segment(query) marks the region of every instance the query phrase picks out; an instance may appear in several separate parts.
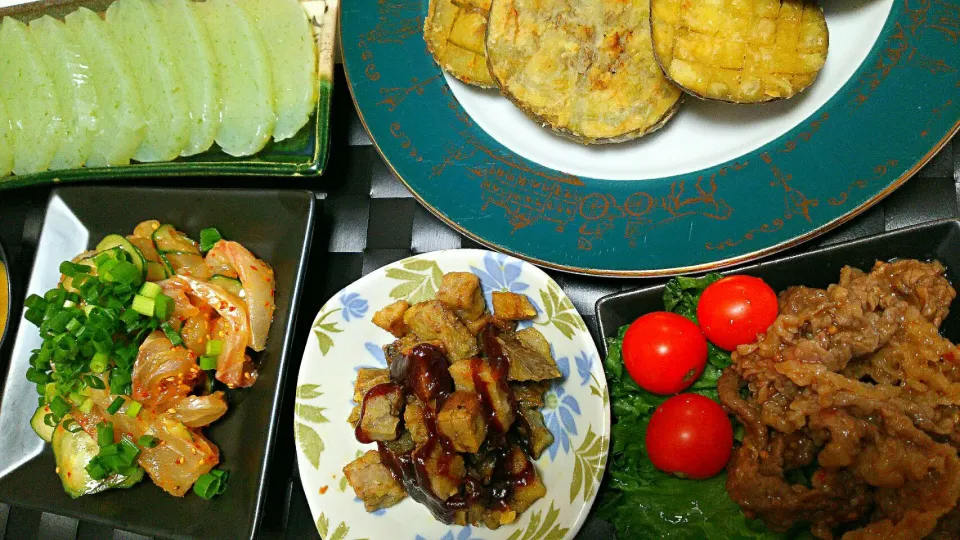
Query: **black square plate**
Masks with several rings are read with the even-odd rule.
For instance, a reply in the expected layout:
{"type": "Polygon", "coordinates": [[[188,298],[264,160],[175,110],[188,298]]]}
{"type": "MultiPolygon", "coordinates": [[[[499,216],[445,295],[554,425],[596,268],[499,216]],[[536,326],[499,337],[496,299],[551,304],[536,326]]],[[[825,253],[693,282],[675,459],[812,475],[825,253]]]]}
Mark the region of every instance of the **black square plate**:
{"type": "Polygon", "coordinates": [[[36,389],[24,378],[31,350],[40,342],[36,328],[27,323],[17,326],[16,340],[0,400],[0,500],[12,504],[104,523],[114,527],[152,536],[183,538],[252,538],[262,513],[267,481],[267,467],[276,436],[277,416],[288,367],[297,302],[300,295],[313,228],[315,197],[308,191],[165,189],[102,187],[75,187],[55,190],[50,198],[27,294],[41,293],[56,285],[59,262],[69,259],[111,233],[129,234],[137,223],[151,218],[170,223],[197,239],[202,228],[216,226],[227,239],[236,240],[274,267],[276,283],[276,309],[266,348],[259,356],[260,378],[252,388],[229,392],[230,411],[205,432],[221,451],[221,467],[230,471],[229,487],[223,495],[208,502],[191,493],[181,499],[166,494],[147,479],[131,490],[114,490],[73,500],[62,490],[51,451],[29,427],[29,419],[36,406],[36,389]]]}
{"type": "MultiPolygon", "coordinates": [[[[938,260],[946,266],[948,279],[956,286],[960,283],[960,220],[937,221],[832,246],[727,270],[724,274],[746,274],[762,278],[778,293],[795,284],[823,288],[839,280],[840,271],[843,266],[853,266],[869,272],[876,260],[907,259],[938,260]]],[[[595,306],[605,355],[607,351],[606,339],[616,336],[619,328],[630,323],[645,313],[663,310],[662,296],[664,284],[618,293],[601,298],[595,306]]],[[[943,334],[955,342],[960,337],[960,308],[953,311],[941,327],[943,334]]]]}

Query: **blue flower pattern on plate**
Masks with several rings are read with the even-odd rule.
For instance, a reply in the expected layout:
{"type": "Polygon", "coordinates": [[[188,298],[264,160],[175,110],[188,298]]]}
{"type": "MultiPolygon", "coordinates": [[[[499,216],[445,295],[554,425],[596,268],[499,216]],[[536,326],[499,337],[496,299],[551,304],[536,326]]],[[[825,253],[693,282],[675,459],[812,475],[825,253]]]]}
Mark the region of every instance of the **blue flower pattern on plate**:
{"type": "Polygon", "coordinates": [[[369,309],[368,302],[355,292],[346,293],[341,294],[340,301],[343,307],[342,311],[342,315],[345,322],[349,322],[353,319],[359,319],[363,317],[369,309]]]}
{"type": "MultiPolygon", "coordinates": [[[[472,530],[471,526],[467,526],[460,529],[459,532],[455,535],[452,529],[437,540],[482,540],[481,538],[472,536],[472,530]]],[[[417,535],[415,540],[428,540],[421,535],[417,535]]]]}
{"type": "Polygon", "coordinates": [[[581,416],[581,410],[578,401],[573,395],[567,394],[564,385],[570,374],[570,362],[567,357],[556,358],[557,366],[563,377],[555,381],[546,395],[543,412],[546,425],[554,435],[554,441],[548,449],[551,461],[555,460],[557,453],[562,449],[565,454],[569,452],[571,445],[570,435],[578,435],[575,416],[581,416]]]}
{"type": "MultiPolygon", "coordinates": [[[[488,308],[492,309],[492,292],[497,291],[525,294],[530,285],[520,280],[523,262],[498,253],[486,253],[483,259],[483,270],[472,265],[470,270],[480,278],[481,285],[488,308]]],[[[543,312],[535,300],[527,294],[529,299],[538,313],[543,312]]],[[[524,328],[532,325],[532,321],[520,321],[518,328],[524,328]]]]}
{"type": "Polygon", "coordinates": [[[575,361],[578,373],[581,378],[581,386],[585,386],[590,382],[591,376],[591,369],[593,362],[593,355],[586,352],[587,351],[582,351],[575,356],[575,361]]]}

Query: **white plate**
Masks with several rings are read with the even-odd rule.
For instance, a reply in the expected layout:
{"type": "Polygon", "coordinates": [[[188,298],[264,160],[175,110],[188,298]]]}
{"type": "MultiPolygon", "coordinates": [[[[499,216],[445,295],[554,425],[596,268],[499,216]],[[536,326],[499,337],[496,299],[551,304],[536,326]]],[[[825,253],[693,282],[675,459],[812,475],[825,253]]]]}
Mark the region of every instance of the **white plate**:
{"type": "Polygon", "coordinates": [[[301,480],[320,535],[327,539],[468,540],[573,538],[588,514],[606,466],[610,426],[609,396],[599,354],[585,324],[559,286],[541,270],[516,258],[481,250],[449,250],[420,255],[381,268],[353,283],[328,301],[317,316],[305,349],[297,385],[294,429],[301,480]],[[470,271],[479,276],[489,305],[492,290],[525,293],[538,309],[538,316],[532,323],[550,342],[564,379],[555,383],[547,395],[543,415],[556,440],[536,463],[547,488],[547,496],[538,501],[513,524],[496,530],[445,525],[435,520],[427,509],[409,498],[388,509],[368,514],[341,472],[344,466],[364,452],[377,447],[358,443],[347,419],[353,407],[353,389],[359,367],[387,367],[381,348],[394,338],[371,323],[373,312],[403,297],[412,303],[433,298],[443,272],[470,271]]]}

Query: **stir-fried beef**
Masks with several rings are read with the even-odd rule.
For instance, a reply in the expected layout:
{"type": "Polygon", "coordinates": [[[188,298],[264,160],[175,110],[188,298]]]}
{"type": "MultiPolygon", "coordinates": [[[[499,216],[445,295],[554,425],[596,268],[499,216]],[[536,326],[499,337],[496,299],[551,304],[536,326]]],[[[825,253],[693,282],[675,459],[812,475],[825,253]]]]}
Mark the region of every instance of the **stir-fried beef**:
{"type": "Polygon", "coordinates": [[[842,534],[845,539],[878,538],[960,538],[956,508],[960,490],[960,428],[960,351],[937,331],[956,295],[939,263],[904,260],[888,263],[878,262],[869,274],[849,267],[842,269],[839,283],[824,290],[794,286],[780,295],[780,317],[756,343],[739,347],[718,384],[721,400],[746,427],[742,445],[735,451],[728,470],[728,494],[751,516],[763,518],[774,530],[787,530],[797,522],[808,522],[815,536],[827,539],[842,534]],[[799,473],[809,465],[816,468],[805,482],[799,473]]]}

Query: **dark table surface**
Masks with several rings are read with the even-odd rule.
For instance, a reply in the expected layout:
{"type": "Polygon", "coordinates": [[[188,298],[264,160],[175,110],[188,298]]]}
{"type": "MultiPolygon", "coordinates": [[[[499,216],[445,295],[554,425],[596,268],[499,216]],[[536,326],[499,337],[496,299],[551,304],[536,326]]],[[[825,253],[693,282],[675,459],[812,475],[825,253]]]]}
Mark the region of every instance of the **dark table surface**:
{"type": "MultiPolygon", "coordinates": [[[[320,206],[294,344],[295,357],[303,349],[314,314],[328,298],[345,286],[373,270],[416,253],[455,248],[483,247],[455,232],[422,208],[382,162],[356,115],[342,72],[338,70],[333,108],[331,157],[323,179],[284,181],[284,185],[315,190],[320,206]]],[[[919,174],[885,200],[842,227],[792,250],[797,252],[937,219],[960,216],[960,137],[946,146],[919,174]]],[[[305,539],[318,537],[299,479],[292,434],[293,393],[288,392],[272,467],[267,506],[259,536],[266,539],[280,538],[305,539]]],[[[0,192],[0,240],[7,250],[14,287],[15,313],[31,266],[50,186],[0,192]]],[[[145,537],[107,526],[28,509],[13,507],[0,502],[0,540],[136,539],[145,537]]],[[[655,283],[649,280],[619,280],[549,272],[564,289],[598,340],[594,311],[595,300],[608,293],[655,283]]],[[[275,187],[275,179],[198,179],[143,182],[150,185],[185,185],[211,187],[275,187]]],[[[603,523],[588,521],[580,538],[611,538],[611,532],[603,523]]],[[[13,339],[0,350],[0,385],[5,375],[13,339]]],[[[295,386],[298,369],[290,369],[288,385],[295,386]]]]}

